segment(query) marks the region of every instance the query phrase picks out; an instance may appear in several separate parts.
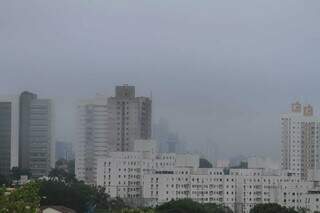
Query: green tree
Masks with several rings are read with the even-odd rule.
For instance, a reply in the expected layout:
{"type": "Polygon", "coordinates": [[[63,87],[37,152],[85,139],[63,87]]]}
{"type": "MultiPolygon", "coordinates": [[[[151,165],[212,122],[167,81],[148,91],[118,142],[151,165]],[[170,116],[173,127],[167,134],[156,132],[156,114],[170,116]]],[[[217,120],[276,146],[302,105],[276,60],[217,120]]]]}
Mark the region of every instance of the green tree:
{"type": "Polygon", "coordinates": [[[259,204],[254,207],[254,208],[250,210],[250,213],[283,213],[298,213],[298,212],[291,208],[287,208],[279,205],[277,204],[259,204]]]}
{"type": "Polygon", "coordinates": [[[206,210],[203,205],[190,199],[180,199],[182,200],[171,201],[163,204],[156,208],[156,212],[163,213],[203,213],[207,213],[206,210]]]}
{"type": "Polygon", "coordinates": [[[30,170],[26,169],[22,169],[19,167],[13,167],[11,170],[12,181],[13,180],[19,180],[22,175],[27,175],[30,179],[31,175],[31,174],[30,170]]]}
{"type": "Polygon", "coordinates": [[[74,174],[68,172],[63,169],[61,169],[55,168],[51,170],[48,176],[51,181],[56,180],[60,182],[71,183],[76,182],[76,179],[74,174]]]}
{"type": "Polygon", "coordinates": [[[229,208],[223,205],[221,205],[213,203],[207,203],[202,205],[204,206],[204,207],[207,213],[232,213],[232,210],[229,208]]]}
{"type": "Polygon", "coordinates": [[[73,209],[79,212],[85,212],[90,209],[99,209],[100,212],[106,212],[110,211],[114,209],[120,209],[125,207],[124,203],[120,198],[113,199],[106,193],[104,187],[95,187],[88,185],[84,184],[84,182],[77,180],[74,175],[62,169],[53,169],[49,175],[49,180],[42,180],[40,183],[40,195],[42,198],[41,205],[62,205],[73,209]]]}
{"type": "Polygon", "coordinates": [[[84,212],[88,208],[88,204],[94,199],[94,189],[90,186],[86,185],[81,182],[76,182],[68,183],[61,180],[50,180],[46,181],[40,181],[40,187],[41,205],[62,205],[68,207],[77,211],[78,212],[84,212]]]}
{"type": "Polygon", "coordinates": [[[16,189],[10,190],[12,191],[7,191],[4,187],[0,189],[0,213],[36,213],[39,208],[40,201],[39,192],[39,184],[35,182],[31,182],[29,183],[16,189]]]}
{"type": "Polygon", "coordinates": [[[11,183],[10,178],[3,175],[0,175],[0,187],[3,186],[9,186],[11,183]]]}
{"type": "Polygon", "coordinates": [[[118,213],[155,213],[155,212],[154,210],[150,208],[149,209],[145,208],[147,209],[123,209],[118,213]]]}

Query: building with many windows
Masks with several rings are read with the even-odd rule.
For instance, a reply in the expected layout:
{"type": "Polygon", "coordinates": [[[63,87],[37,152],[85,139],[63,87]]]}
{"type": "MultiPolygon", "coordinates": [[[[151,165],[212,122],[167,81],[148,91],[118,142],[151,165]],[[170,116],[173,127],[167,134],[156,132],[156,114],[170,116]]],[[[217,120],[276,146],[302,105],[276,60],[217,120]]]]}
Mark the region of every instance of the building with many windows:
{"type": "Polygon", "coordinates": [[[113,197],[120,197],[139,206],[155,206],[173,200],[189,198],[201,203],[217,203],[227,206],[237,213],[248,213],[255,205],[265,203],[277,203],[283,206],[295,208],[296,209],[307,208],[313,211],[319,210],[320,202],[320,189],[317,185],[318,181],[312,177],[306,181],[297,176],[293,176],[288,172],[278,170],[274,171],[262,169],[231,169],[228,171],[222,168],[199,168],[199,156],[187,154],[161,153],[155,152],[155,146],[143,146],[147,144],[155,144],[155,142],[149,141],[137,141],[133,152],[112,152],[108,158],[99,158],[97,173],[97,185],[104,186],[107,192],[113,197]]]}
{"type": "Polygon", "coordinates": [[[83,101],[78,104],[78,142],[75,148],[76,150],[76,174],[77,178],[91,184],[96,184],[97,164],[97,160],[101,157],[107,157],[111,151],[132,151],[134,148],[134,141],[141,139],[151,139],[151,99],[146,97],[135,97],[135,88],[132,86],[124,85],[122,86],[117,86],[115,92],[115,96],[107,98],[102,96],[100,96],[93,100],[83,101]]]}
{"type": "Polygon", "coordinates": [[[20,96],[19,105],[20,105],[19,138],[19,168],[30,171],[31,175],[34,177],[38,177],[47,176],[52,168],[54,168],[54,155],[51,153],[54,151],[53,134],[54,130],[53,113],[53,105],[51,100],[47,99],[38,99],[36,94],[24,91],[20,96]]]}
{"type": "Polygon", "coordinates": [[[102,97],[97,97],[96,99],[84,101],[81,101],[78,106],[78,141],[75,147],[76,154],[75,167],[75,171],[77,179],[84,181],[89,184],[95,184],[96,180],[96,169],[97,159],[100,157],[105,157],[110,149],[108,141],[108,132],[107,119],[108,115],[106,98],[102,97]]]}
{"type": "Polygon", "coordinates": [[[19,152],[19,102],[17,97],[0,97],[0,175],[6,176],[10,174],[10,169],[13,167],[17,167],[19,162],[18,160],[19,152]]]}
{"type": "Polygon", "coordinates": [[[124,85],[122,86],[117,86],[115,90],[115,96],[108,98],[108,109],[109,113],[108,122],[108,127],[110,131],[109,140],[112,146],[114,151],[133,151],[134,141],[137,140],[142,139],[146,140],[151,139],[151,127],[152,103],[151,99],[147,97],[135,97],[135,87],[133,86],[124,85]]]}
{"type": "Polygon", "coordinates": [[[294,102],[292,106],[291,112],[283,114],[281,117],[281,167],[283,170],[287,170],[293,175],[301,177],[305,179],[307,177],[309,170],[318,170],[320,167],[320,121],[320,117],[314,116],[313,111],[313,107],[310,105],[303,106],[298,102],[294,102]]]}

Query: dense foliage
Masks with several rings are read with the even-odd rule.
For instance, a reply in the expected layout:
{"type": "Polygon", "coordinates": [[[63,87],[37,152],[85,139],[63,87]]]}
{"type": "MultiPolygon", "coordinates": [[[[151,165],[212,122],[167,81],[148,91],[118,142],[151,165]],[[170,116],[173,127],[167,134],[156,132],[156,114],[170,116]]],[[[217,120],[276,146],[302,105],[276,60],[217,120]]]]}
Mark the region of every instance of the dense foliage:
{"type": "Polygon", "coordinates": [[[34,182],[31,182],[19,188],[9,190],[5,188],[0,188],[0,213],[32,213],[36,212],[39,207],[40,202],[39,191],[39,184],[34,182]]]}
{"type": "Polygon", "coordinates": [[[258,204],[252,209],[251,209],[250,213],[283,213],[299,213],[293,209],[284,207],[277,204],[258,204]]]}
{"type": "Polygon", "coordinates": [[[49,175],[49,180],[44,180],[40,181],[40,187],[41,205],[62,205],[75,210],[78,212],[85,212],[92,211],[95,209],[100,209],[99,211],[104,212],[101,210],[110,211],[116,209],[124,208],[125,206],[124,202],[120,199],[111,199],[109,195],[105,193],[105,188],[101,187],[95,187],[85,184],[81,181],[79,181],[75,178],[73,174],[68,173],[61,169],[53,169],[49,175]]]}
{"type": "Polygon", "coordinates": [[[159,213],[209,213],[232,213],[232,211],[228,208],[221,205],[211,204],[201,204],[190,199],[183,199],[181,200],[171,201],[164,204],[156,208],[156,212],[159,213]]]}

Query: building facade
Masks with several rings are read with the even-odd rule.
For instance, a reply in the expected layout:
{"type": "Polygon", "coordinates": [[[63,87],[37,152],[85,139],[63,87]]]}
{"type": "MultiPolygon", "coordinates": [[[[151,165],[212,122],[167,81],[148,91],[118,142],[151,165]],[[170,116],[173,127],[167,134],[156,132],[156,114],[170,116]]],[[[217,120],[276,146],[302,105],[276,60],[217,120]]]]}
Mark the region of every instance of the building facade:
{"type": "MultiPolygon", "coordinates": [[[[120,197],[127,201],[131,201],[133,205],[142,206],[156,206],[172,200],[189,198],[200,203],[215,203],[225,205],[237,213],[248,213],[256,204],[276,203],[296,210],[305,208],[312,212],[320,210],[320,192],[319,181],[312,178],[307,180],[303,180],[297,176],[292,176],[289,172],[278,170],[272,171],[269,169],[230,169],[228,173],[222,168],[199,168],[199,157],[194,155],[167,153],[160,153],[154,152],[154,148],[139,146],[134,147],[141,147],[133,152],[112,152],[109,157],[98,159],[97,180],[97,185],[104,186],[107,193],[114,197],[120,197]]],[[[152,142],[143,142],[146,144],[152,144],[152,142]]]]}
{"type": "Polygon", "coordinates": [[[122,86],[117,86],[115,90],[115,96],[108,98],[108,110],[109,112],[108,123],[110,131],[109,140],[114,151],[133,151],[134,141],[137,140],[142,139],[146,140],[151,139],[152,103],[151,99],[147,97],[135,97],[135,87],[133,86],[124,85],[122,86]]]}
{"type": "Polygon", "coordinates": [[[19,145],[19,105],[18,98],[14,97],[4,97],[0,99],[0,175],[7,176],[10,174],[10,169],[13,167],[17,167],[19,163],[18,161],[19,145]]]}
{"type": "Polygon", "coordinates": [[[99,158],[108,156],[110,152],[117,151],[129,151],[134,149],[134,141],[141,139],[145,140],[151,138],[151,99],[144,97],[135,97],[135,88],[132,86],[125,85],[123,86],[117,86],[115,90],[115,96],[107,98],[100,96],[93,100],[83,101],[78,105],[78,142],[76,148],[76,177],[79,179],[84,181],[89,184],[96,184],[97,164],[99,158]]]}
{"type": "Polygon", "coordinates": [[[80,102],[78,106],[78,128],[78,142],[75,148],[76,154],[75,167],[75,171],[77,179],[84,181],[89,184],[95,184],[96,180],[96,169],[97,159],[101,157],[105,157],[110,150],[108,138],[108,130],[107,121],[108,115],[106,98],[101,97],[97,97],[96,99],[84,101],[80,102]]]}
{"type": "Polygon", "coordinates": [[[54,124],[53,119],[53,105],[51,100],[47,99],[38,99],[36,94],[28,92],[23,92],[20,96],[19,104],[20,106],[19,137],[19,168],[30,171],[31,175],[35,178],[48,175],[51,169],[54,165],[54,155],[51,154],[54,150],[53,143],[54,124]]]}
{"type": "Polygon", "coordinates": [[[305,179],[307,176],[309,170],[319,170],[320,138],[320,118],[313,115],[313,107],[309,105],[303,106],[298,102],[292,104],[291,112],[282,115],[281,118],[281,167],[283,170],[287,170],[293,175],[301,177],[305,179]]]}

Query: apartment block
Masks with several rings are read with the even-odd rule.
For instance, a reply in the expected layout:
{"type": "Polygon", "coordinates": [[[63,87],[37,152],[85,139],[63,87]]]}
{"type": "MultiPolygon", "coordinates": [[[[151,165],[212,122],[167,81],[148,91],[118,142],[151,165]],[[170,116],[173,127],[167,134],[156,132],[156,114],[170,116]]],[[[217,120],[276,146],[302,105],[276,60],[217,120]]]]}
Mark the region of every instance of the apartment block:
{"type": "Polygon", "coordinates": [[[320,117],[313,115],[313,107],[310,105],[303,106],[298,102],[293,103],[291,108],[291,112],[282,114],[281,119],[281,167],[283,170],[287,170],[293,175],[306,179],[308,174],[309,170],[318,170],[320,167],[319,161],[320,153],[320,117]]]}

